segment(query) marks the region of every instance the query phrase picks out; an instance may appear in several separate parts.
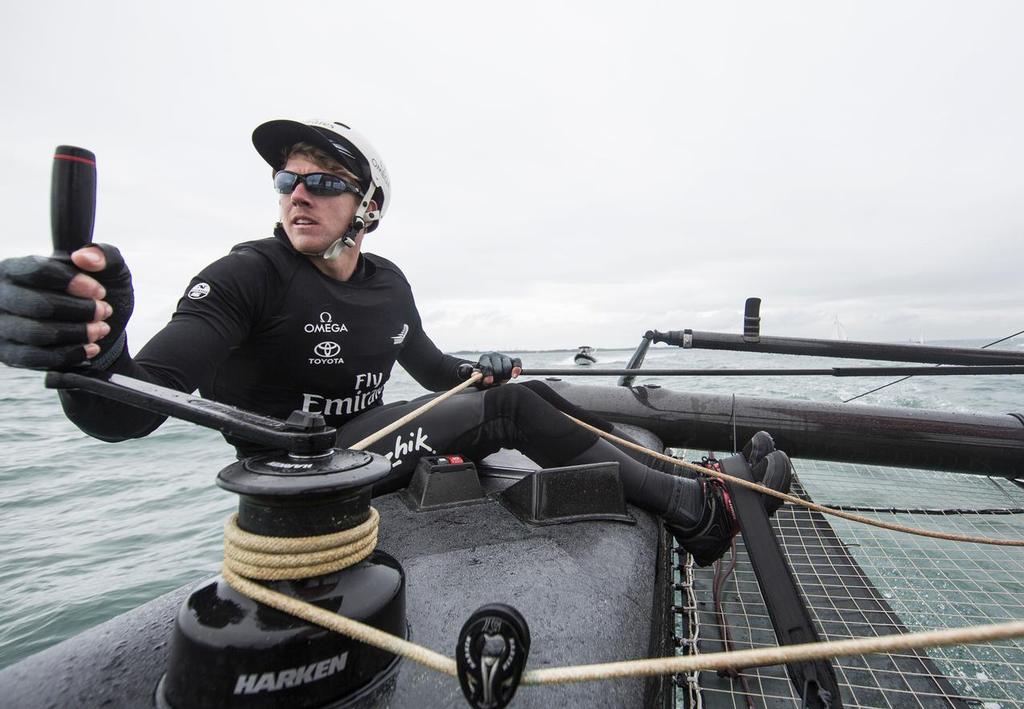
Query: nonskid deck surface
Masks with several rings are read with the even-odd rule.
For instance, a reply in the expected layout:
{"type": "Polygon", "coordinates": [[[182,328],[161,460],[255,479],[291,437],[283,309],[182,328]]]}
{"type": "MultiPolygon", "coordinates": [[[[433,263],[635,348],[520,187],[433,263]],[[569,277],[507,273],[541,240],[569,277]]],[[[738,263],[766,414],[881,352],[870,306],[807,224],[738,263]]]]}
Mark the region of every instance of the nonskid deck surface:
{"type": "MultiPolygon", "coordinates": [[[[615,522],[585,522],[538,527],[524,526],[498,502],[412,514],[397,494],[374,501],[382,515],[380,546],[400,559],[408,575],[407,606],[412,640],[451,655],[462,624],[479,605],[496,602],[508,603],[522,611],[530,627],[531,645],[528,666],[532,668],[606,662],[668,652],[666,647],[651,648],[652,633],[669,635],[657,616],[668,609],[656,608],[659,525],[653,517],[631,507],[637,525],[615,522]]],[[[513,707],[587,706],[641,706],[651,690],[643,678],[619,681],[518,688],[513,707]]],[[[401,670],[390,706],[464,706],[458,681],[407,661],[401,670]]]]}
{"type": "MultiPolygon", "coordinates": [[[[773,518],[773,528],[791,564],[821,639],[834,640],[974,625],[1024,618],[1024,549],[942,541],[878,529],[785,504],[773,518]]],[[[796,490],[820,503],[858,509],[861,514],[917,527],[1011,539],[1024,537],[1024,490],[1010,481],[944,473],[811,461],[794,461],[800,478],[796,490]]],[[[841,658],[833,661],[845,707],[1024,707],[1024,642],[1002,641],[994,644],[933,649],[923,652],[841,658]]],[[[744,670],[744,682],[701,671],[689,685],[685,677],[677,677],[677,706],[746,707],[748,694],[754,707],[800,707],[800,703],[782,666],[744,670]]],[[[736,568],[720,593],[727,631],[734,650],[776,645],[772,624],[741,540],[736,568]]],[[[716,613],[713,594],[714,570],[693,568],[691,585],[696,614],[681,614],[676,633],[685,638],[697,627],[699,652],[720,652],[722,622],[716,613]]],[[[687,591],[678,594],[677,606],[685,605],[687,591]]]]}
{"type": "MultiPolygon", "coordinates": [[[[668,562],[659,563],[660,525],[655,517],[630,506],[634,523],[591,521],[535,527],[527,525],[493,499],[471,505],[415,513],[406,502],[402,491],[373,499],[382,517],[379,546],[400,560],[407,576],[407,616],[411,640],[452,657],[462,623],[481,605],[496,602],[512,604],[527,618],[532,639],[528,667],[547,667],[600,662],[668,654],[668,562]]],[[[0,705],[28,709],[70,706],[153,707],[154,689],[166,669],[172,621],[189,590],[184,587],[0,671],[0,705]]],[[[513,702],[518,707],[587,706],[648,706],[672,699],[666,683],[640,678],[620,681],[520,687],[513,702]]],[[[466,706],[457,680],[403,659],[387,707],[466,706]]],[[[523,475],[524,470],[509,470],[507,477],[486,481],[486,488],[506,486],[523,475]]]]}

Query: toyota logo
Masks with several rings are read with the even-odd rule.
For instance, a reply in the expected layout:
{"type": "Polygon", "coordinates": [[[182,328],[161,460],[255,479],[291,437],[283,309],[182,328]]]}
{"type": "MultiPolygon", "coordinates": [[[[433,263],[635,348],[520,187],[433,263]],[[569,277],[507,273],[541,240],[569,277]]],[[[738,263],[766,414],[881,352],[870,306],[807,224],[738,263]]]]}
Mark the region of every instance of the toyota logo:
{"type": "Polygon", "coordinates": [[[327,358],[331,358],[337,356],[340,351],[340,345],[332,341],[327,341],[317,344],[314,348],[314,353],[320,357],[327,358]]]}

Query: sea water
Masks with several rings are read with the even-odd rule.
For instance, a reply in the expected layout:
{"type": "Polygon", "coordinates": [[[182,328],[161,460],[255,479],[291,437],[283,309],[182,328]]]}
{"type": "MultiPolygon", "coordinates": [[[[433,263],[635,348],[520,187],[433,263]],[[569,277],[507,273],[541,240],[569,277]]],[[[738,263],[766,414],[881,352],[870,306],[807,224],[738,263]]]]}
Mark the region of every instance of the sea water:
{"type": "MultiPolygon", "coordinates": [[[[64,418],[54,391],[44,389],[42,373],[0,367],[0,650],[1,668],[180,586],[217,573],[222,556],[222,522],[236,508],[237,498],[214,485],[216,473],[234,460],[233,451],[216,432],[172,420],[144,439],[110,445],[87,437],[64,418]]],[[[865,404],[987,413],[1024,412],[1024,379],[1012,376],[914,377],[858,401],[865,404]]],[[[814,377],[642,377],[636,381],[687,391],[740,394],[837,403],[887,382],[891,377],[863,379],[814,377]]],[[[653,345],[643,366],[652,368],[775,367],[821,368],[880,364],[777,355],[688,350],[653,345]]],[[[527,368],[573,367],[573,350],[518,352],[527,368]]],[[[385,402],[412,398],[425,391],[397,367],[385,393],[385,402]]],[[[597,350],[598,367],[624,367],[632,350],[597,350]]],[[[1024,350],[1024,336],[999,345],[1014,352],[1024,350]]],[[[614,384],[616,377],[585,377],[577,383],[614,384]]],[[[976,348],[986,342],[953,341],[933,343],[976,348]]],[[[473,360],[477,353],[460,353],[473,360]]]]}

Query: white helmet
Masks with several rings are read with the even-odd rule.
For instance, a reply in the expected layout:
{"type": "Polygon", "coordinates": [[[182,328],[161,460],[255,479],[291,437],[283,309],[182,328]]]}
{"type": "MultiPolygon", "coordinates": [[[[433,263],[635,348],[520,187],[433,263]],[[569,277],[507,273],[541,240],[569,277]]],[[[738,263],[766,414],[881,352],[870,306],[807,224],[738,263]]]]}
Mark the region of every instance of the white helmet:
{"type": "Polygon", "coordinates": [[[390,180],[385,164],[375,149],[366,138],[343,123],[315,119],[301,122],[281,119],[260,124],[252,134],[253,144],[263,159],[275,169],[282,169],[289,148],[300,142],[310,143],[337,159],[357,176],[363,195],[351,229],[325,252],[324,258],[336,257],[344,245],[352,246],[351,239],[362,228],[372,232],[384,217],[391,200],[390,180]],[[377,210],[369,210],[371,200],[376,203],[377,210]]]}

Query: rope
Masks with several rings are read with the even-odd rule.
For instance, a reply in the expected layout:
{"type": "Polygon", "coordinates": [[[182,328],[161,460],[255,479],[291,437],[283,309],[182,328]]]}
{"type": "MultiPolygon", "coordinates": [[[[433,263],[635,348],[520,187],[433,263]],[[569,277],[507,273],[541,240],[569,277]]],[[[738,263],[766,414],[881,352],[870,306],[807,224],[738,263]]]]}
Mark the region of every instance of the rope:
{"type": "MultiPolygon", "coordinates": [[[[367,520],[355,528],[328,535],[296,538],[265,537],[247,532],[237,527],[237,515],[232,515],[225,523],[225,558],[221,575],[236,592],[260,603],[453,677],[458,675],[455,660],[420,645],[266,587],[250,579],[283,580],[304,578],[336,572],[365,559],[376,547],[380,517],[372,506],[367,520]]],[[[689,656],[679,656],[526,671],[522,684],[551,684],[760,666],[862,654],[987,642],[1024,636],[1024,620],[992,625],[878,637],[689,656]]],[[[684,468],[690,468],[814,510],[871,525],[946,539],[1024,547],[1024,541],[998,540],[960,535],[948,535],[889,524],[825,507],[762,486],[666,456],[600,430],[570,416],[573,421],[607,439],[684,468]]],[[[481,378],[477,372],[469,379],[351,447],[359,451],[481,378]]]]}
{"type": "Polygon", "coordinates": [[[791,503],[815,511],[848,520],[893,531],[944,540],[1002,546],[1024,546],[1024,540],[1006,539],[934,531],[887,522],[821,505],[775,490],[771,488],[662,454],[597,428],[566,413],[568,418],[584,428],[614,443],[646,454],[665,462],[700,473],[716,477],[723,480],[791,503]]]}
{"type": "Polygon", "coordinates": [[[482,374],[475,370],[467,380],[429,401],[390,424],[350,446],[350,450],[363,450],[378,440],[391,433],[455,394],[467,388],[483,378],[482,374]]]}
{"type": "Polygon", "coordinates": [[[265,580],[293,580],[334,573],[362,561],[377,547],[379,512],[371,507],[368,519],[356,527],[334,534],[310,537],[290,538],[260,536],[241,530],[237,525],[237,514],[233,514],[224,524],[225,537],[224,541],[225,567],[244,577],[265,580]]]}
{"type": "MultiPolygon", "coordinates": [[[[264,537],[239,530],[233,515],[225,524],[226,557],[221,575],[239,593],[258,602],[450,676],[456,677],[456,664],[453,659],[423,646],[268,588],[243,576],[239,570],[258,558],[271,560],[268,569],[252,564],[256,578],[269,579],[297,578],[298,569],[316,567],[308,560],[326,552],[337,555],[338,560],[331,563],[336,571],[358,562],[372,551],[356,551],[369,538],[376,540],[380,515],[372,507],[369,519],[357,528],[336,534],[299,538],[264,537]],[[238,562],[239,555],[250,561],[238,562]]],[[[1024,636],[1024,620],[1005,623],[956,629],[749,650],[531,670],[523,674],[522,684],[555,684],[617,678],[674,674],[699,670],[713,670],[783,664],[798,661],[960,644],[981,643],[1024,636]]]]}
{"type": "Polygon", "coordinates": [[[334,573],[355,564],[369,556],[376,547],[380,516],[376,509],[371,507],[368,519],[359,526],[333,534],[294,538],[261,536],[241,530],[237,525],[237,514],[232,515],[225,523],[225,558],[221,573],[231,587],[241,594],[269,606],[394,654],[403,656],[443,673],[455,676],[456,668],[455,661],[440,654],[368,625],[331,612],[266,587],[249,579],[276,580],[292,580],[334,573]]]}
{"type": "MultiPolygon", "coordinates": [[[[843,403],[848,403],[868,395],[879,391],[883,389],[911,378],[914,375],[905,376],[847,399],[843,400],[843,403]]],[[[1000,343],[1013,338],[1024,333],[1024,329],[1015,333],[984,345],[979,349],[986,349],[1000,343]]],[[[940,367],[943,365],[939,364],[935,367],[940,367]]]]}
{"type": "Polygon", "coordinates": [[[550,684],[630,677],[651,676],[695,671],[788,664],[794,662],[876,653],[882,653],[961,644],[975,644],[1013,638],[1024,637],[1024,621],[1012,621],[1003,623],[962,628],[817,643],[809,643],[748,650],[576,666],[533,670],[524,674],[522,682],[526,684],[550,684]]]}
{"type": "Polygon", "coordinates": [[[229,585],[239,593],[265,605],[334,631],[390,653],[401,656],[444,674],[455,677],[457,672],[455,660],[427,648],[360,622],[325,610],[316,606],[265,587],[238,575],[225,565],[221,573],[229,585]]]}

